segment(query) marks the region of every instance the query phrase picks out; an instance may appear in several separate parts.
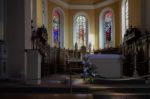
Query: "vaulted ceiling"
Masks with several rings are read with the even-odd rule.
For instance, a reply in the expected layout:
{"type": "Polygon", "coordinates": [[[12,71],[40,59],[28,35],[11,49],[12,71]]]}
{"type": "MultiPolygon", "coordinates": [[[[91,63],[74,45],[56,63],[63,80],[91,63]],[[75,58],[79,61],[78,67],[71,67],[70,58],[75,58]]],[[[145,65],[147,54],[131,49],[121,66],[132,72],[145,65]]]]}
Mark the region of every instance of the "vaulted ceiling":
{"type": "Polygon", "coordinates": [[[70,5],[93,5],[101,3],[105,1],[108,1],[106,0],[60,0],[70,5]]]}

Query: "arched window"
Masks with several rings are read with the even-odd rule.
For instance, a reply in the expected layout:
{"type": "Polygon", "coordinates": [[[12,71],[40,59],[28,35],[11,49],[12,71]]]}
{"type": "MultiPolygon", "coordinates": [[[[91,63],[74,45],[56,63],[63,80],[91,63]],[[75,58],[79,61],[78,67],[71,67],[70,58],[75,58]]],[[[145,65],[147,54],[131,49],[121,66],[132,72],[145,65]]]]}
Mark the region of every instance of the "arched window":
{"type": "Polygon", "coordinates": [[[52,34],[52,41],[53,39],[52,43],[54,43],[52,45],[56,47],[63,48],[64,46],[64,16],[61,10],[57,8],[53,10],[53,12],[52,16],[53,14],[52,19],[52,31],[53,29],[52,34]]]}
{"type": "Polygon", "coordinates": [[[128,0],[123,0],[122,7],[122,40],[123,42],[125,31],[126,33],[127,28],[129,28],[129,18],[128,5],[128,0]]]}
{"type": "Polygon", "coordinates": [[[56,11],[54,12],[53,13],[53,41],[55,46],[59,47],[59,42],[60,28],[60,16],[58,12],[56,11]]]}
{"type": "Polygon", "coordinates": [[[114,22],[113,18],[114,20],[114,15],[112,10],[110,8],[106,8],[108,9],[105,9],[101,12],[100,17],[100,32],[99,30],[100,36],[100,48],[105,48],[114,47],[115,43],[115,39],[114,28],[114,22]]]}
{"type": "Polygon", "coordinates": [[[104,22],[104,29],[103,27],[104,35],[104,47],[106,48],[114,46],[112,44],[112,12],[108,10],[108,12],[107,10],[104,14],[104,20],[103,18],[104,22]]]}
{"type": "Polygon", "coordinates": [[[79,15],[75,17],[74,24],[74,44],[77,43],[79,48],[82,46],[87,46],[88,42],[88,18],[87,20],[86,16],[83,15],[79,15]]]}

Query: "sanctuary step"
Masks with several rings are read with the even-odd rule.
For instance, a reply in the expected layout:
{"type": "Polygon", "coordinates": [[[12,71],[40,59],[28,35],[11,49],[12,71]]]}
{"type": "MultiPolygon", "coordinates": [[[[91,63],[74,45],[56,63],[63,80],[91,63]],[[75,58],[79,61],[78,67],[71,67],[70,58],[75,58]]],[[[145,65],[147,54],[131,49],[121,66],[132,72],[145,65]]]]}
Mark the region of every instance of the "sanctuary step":
{"type": "Polygon", "coordinates": [[[93,83],[96,84],[145,84],[145,80],[143,79],[130,79],[124,78],[125,79],[121,78],[123,79],[116,78],[118,79],[112,78],[113,79],[105,78],[97,78],[99,77],[95,78],[94,79],[93,83]]]}

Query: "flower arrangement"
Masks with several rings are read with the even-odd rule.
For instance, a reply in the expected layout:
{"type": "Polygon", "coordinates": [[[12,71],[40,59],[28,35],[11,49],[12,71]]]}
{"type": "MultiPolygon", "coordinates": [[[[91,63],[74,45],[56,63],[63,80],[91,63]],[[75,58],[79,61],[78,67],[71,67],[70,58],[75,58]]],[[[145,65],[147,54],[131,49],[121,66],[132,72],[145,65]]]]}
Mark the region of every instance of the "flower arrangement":
{"type": "Polygon", "coordinates": [[[83,65],[84,63],[83,69],[83,73],[81,74],[85,81],[86,80],[88,82],[93,83],[95,75],[96,74],[95,69],[89,58],[89,56],[84,56],[83,59],[83,65]]]}

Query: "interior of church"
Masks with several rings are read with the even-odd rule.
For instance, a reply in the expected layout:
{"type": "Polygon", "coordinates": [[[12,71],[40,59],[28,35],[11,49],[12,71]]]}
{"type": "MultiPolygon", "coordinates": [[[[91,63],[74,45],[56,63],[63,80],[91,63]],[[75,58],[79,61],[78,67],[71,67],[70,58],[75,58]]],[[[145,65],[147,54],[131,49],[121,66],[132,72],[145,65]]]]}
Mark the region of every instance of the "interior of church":
{"type": "MultiPolygon", "coordinates": [[[[25,98],[36,98],[42,99],[42,97],[46,98],[60,99],[60,97],[64,98],[79,99],[133,99],[148,99],[149,97],[150,90],[148,90],[150,86],[150,42],[150,6],[149,8],[150,0],[0,0],[0,97],[9,98],[4,93],[26,93],[25,98]],[[31,92],[36,94],[32,96],[26,94],[31,92]],[[142,96],[136,97],[137,93],[142,93],[142,96]],[[134,88],[134,92],[130,90],[134,88]],[[139,90],[140,88],[144,89],[139,90]]],[[[17,95],[13,95],[14,98],[22,96],[17,95]]]]}

